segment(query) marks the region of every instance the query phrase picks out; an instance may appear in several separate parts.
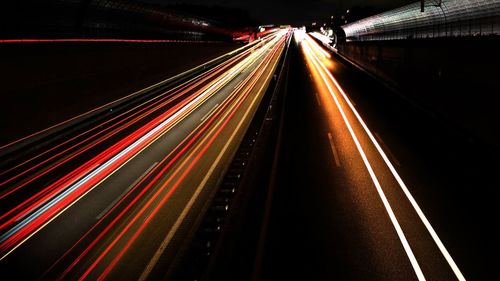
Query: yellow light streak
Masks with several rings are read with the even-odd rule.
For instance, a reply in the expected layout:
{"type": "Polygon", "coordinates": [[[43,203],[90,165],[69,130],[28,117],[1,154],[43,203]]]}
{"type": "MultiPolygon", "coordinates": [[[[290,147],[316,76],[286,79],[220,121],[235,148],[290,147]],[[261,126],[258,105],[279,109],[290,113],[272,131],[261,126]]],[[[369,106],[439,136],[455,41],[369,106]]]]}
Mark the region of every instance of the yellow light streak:
{"type": "Polygon", "coordinates": [[[326,68],[325,66],[320,64],[321,68],[322,68],[338,90],[347,104],[348,104],[350,108],[376,148],[399,185],[429,233],[442,254],[453,271],[458,280],[465,281],[465,278],[439,237],[421,209],[404,182],[372,133],[367,126],[338,82],[326,68]]]}
{"type": "MultiPolygon", "coordinates": [[[[326,66],[320,62],[317,52],[312,51],[312,48],[318,48],[323,51],[325,51],[311,38],[305,35],[306,42],[315,42],[312,44],[303,44],[303,51],[311,58],[313,63],[328,89],[348,126],[350,133],[352,129],[346,117],[344,118],[345,114],[333,90],[325,77],[324,73],[335,86],[351,110],[354,114],[382,158],[398,183],[412,206],[429,233],[442,254],[453,271],[458,280],[462,281],[466,280],[439,237],[414,198],[404,182],[374,136],[367,126],[338,82],[328,70],[326,66]]],[[[365,165],[370,165],[366,157],[362,155],[363,160],[366,160],[365,165]]],[[[380,189],[379,195],[383,196],[383,191],[380,189]]],[[[376,179],[375,173],[373,174],[372,179],[376,179]]],[[[356,146],[358,146],[359,142],[355,140],[356,146]]],[[[360,154],[363,148],[359,146],[358,150],[361,149],[360,154]]],[[[351,134],[355,138],[353,130],[351,134]]],[[[371,167],[367,170],[371,171],[371,167]]],[[[417,276],[419,275],[416,269],[417,276]]],[[[424,278],[423,273],[421,278],[424,278]]],[[[381,186],[376,183],[375,185],[381,186]]]]}

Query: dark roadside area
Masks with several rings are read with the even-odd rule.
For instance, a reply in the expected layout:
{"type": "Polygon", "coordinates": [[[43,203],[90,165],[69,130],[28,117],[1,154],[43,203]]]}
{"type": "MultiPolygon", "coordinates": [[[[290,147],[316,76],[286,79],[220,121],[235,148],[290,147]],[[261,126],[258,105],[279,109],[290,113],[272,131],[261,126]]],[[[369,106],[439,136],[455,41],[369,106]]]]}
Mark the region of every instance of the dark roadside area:
{"type": "Polygon", "coordinates": [[[237,48],[242,45],[227,43],[135,43],[112,42],[106,43],[84,42],[80,43],[68,42],[49,43],[0,44],[0,53],[2,85],[0,107],[0,146],[41,130],[130,94],[192,68],[237,48]]]}

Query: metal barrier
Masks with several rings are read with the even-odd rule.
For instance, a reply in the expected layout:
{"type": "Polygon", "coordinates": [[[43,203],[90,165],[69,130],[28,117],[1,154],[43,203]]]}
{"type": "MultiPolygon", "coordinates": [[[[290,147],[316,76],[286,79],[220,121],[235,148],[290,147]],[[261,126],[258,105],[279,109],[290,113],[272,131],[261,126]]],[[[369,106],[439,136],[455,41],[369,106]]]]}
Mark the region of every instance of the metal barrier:
{"type": "Polygon", "coordinates": [[[408,39],[417,39],[447,37],[478,36],[500,35],[500,0],[424,0],[424,12],[421,12],[421,2],[417,2],[392,10],[379,14],[342,26],[342,28],[345,32],[347,41],[395,40],[408,39]]]}

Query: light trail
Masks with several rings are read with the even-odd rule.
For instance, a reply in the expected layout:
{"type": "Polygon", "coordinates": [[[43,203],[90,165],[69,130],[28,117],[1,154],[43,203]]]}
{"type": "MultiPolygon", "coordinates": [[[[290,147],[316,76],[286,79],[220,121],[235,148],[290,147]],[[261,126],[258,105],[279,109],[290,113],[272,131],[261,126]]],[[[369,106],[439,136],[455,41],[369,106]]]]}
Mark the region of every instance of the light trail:
{"type": "MultiPolygon", "coordinates": [[[[257,47],[256,43],[251,43],[249,48],[245,46],[230,52],[204,64],[203,66],[221,58],[243,50],[241,53],[236,55],[225,62],[209,70],[208,72],[193,78],[147,101],[147,103],[152,103],[158,105],[155,109],[165,106],[190,90],[204,83],[215,76],[220,75],[222,71],[233,65],[251,52],[253,48],[257,47]],[[169,98],[168,94],[175,95],[169,98]],[[166,101],[164,100],[170,98],[166,101]]],[[[112,123],[106,130],[109,130],[131,118],[138,113],[127,116],[127,114],[135,110],[144,111],[153,106],[146,107],[142,104],[127,111],[100,124],[98,124],[93,128],[59,144],[9,169],[0,172],[0,176],[15,169],[18,169],[27,164],[66,144],[107,124],[112,123]]],[[[92,135],[86,139],[52,156],[47,158],[38,164],[29,166],[21,172],[16,174],[12,177],[0,183],[1,187],[21,176],[28,173],[42,165],[69,151],[74,148],[81,146],[84,142],[94,139],[97,135],[92,135]]],[[[72,118],[57,125],[59,126],[83,115],[87,115],[124,99],[122,98],[118,100],[90,111],[74,118],[72,118]]],[[[1,199],[34,180],[25,181],[8,192],[3,191],[0,196],[1,199]]],[[[168,79],[130,95],[125,98],[127,98],[143,92],[169,80],[168,79]]],[[[148,112],[141,115],[143,117],[155,111],[151,108],[148,112]]],[[[67,156],[65,161],[59,162],[55,166],[59,166],[68,161],[67,156]]],[[[36,174],[39,177],[53,169],[45,170],[43,174],[36,174]]],[[[81,153],[73,153],[70,160],[81,153]]],[[[138,121],[142,117],[137,117],[132,121],[138,121]]],[[[131,124],[129,123],[119,128],[125,128],[131,124]]],[[[200,67],[196,67],[183,73],[189,72],[200,67]]],[[[119,130],[115,130],[111,135],[117,134],[119,130]]],[[[41,133],[48,129],[38,132],[41,133]]],[[[181,76],[177,74],[175,77],[181,76]]],[[[105,130],[99,132],[103,133],[105,130]]],[[[7,145],[1,148],[9,146],[7,145]]]]}
{"type": "Polygon", "coordinates": [[[346,94],[343,90],[338,82],[326,68],[324,65],[320,64],[323,69],[339,91],[346,102],[367,134],[388,167],[400,186],[409,201],[436,244],[456,276],[458,280],[466,280],[446,248],[416,201],[400,176],[376,139],[363,120],[346,94]]]}
{"type": "Polygon", "coordinates": [[[161,135],[165,133],[176,124],[215,93],[237,75],[241,70],[253,62],[254,58],[262,53],[264,49],[260,48],[255,52],[248,50],[249,56],[242,61],[235,67],[217,78],[209,87],[204,89],[201,94],[193,94],[191,100],[185,100],[148,124],[128,137],[123,143],[123,145],[136,137],[140,137],[120,151],[120,144],[115,145],[95,158],[94,162],[104,160],[105,155],[113,155],[115,150],[118,153],[88,174],[72,185],[55,189],[58,185],[74,178],[86,174],[87,170],[80,169],[81,173],[72,173],[54,184],[54,190],[22,213],[3,224],[4,227],[13,222],[19,222],[0,236],[0,250],[5,253],[1,259],[5,257],[40,229],[46,225],[46,220],[51,221],[65,210],[64,205],[72,205],[93,188],[94,183],[98,183],[121,167],[161,135]],[[28,216],[27,213],[40,207],[38,210],[28,216]],[[162,123],[153,126],[157,121],[162,123]],[[47,200],[54,195],[53,199],[47,200]],[[63,192],[58,195],[59,190],[63,192]]]}
{"type": "Polygon", "coordinates": [[[152,90],[160,86],[165,84],[170,81],[173,81],[197,69],[204,68],[221,59],[227,56],[230,56],[239,52],[250,46],[255,47],[259,41],[255,41],[250,43],[235,50],[229,52],[211,60],[199,66],[192,68],[174,76],[166,79],[126,96],[106,104],[74,117],[39,131],[31,134],[27,136],[11,142],[7,144],[0,146],[0,151],[22,141],[36,136],[44,133],[57,127],[59,127],[78,119],[98,111],[108,107],[118,102],[124,101],[133,97],[152,90]]]}
{"type": "MultiPolygon", "coordinates": [[[[430,223],[400,176],[374,136],[367,126],[343,89],[327,68],[314,53],[308,45],[307,48],[311,51],[307,54],[311,57],[314,64],[323,79],[336,103],[338,108],[343,111],[338,101],[335,93],[327,81],[331,81],[339,92],[355,116],[357,120],[361,125],[378,152],[396,180],[410,203],[432,238],[438,248],[459,281],[466,280],[446,248],[430,223]]],[[[307,42],[314,41],[309,37],[305,36],[307,42]]],[[[318,48],[322,48],[317,44],[315,45],[310,45],[318,48]]]]}
{"type": "Polygon", "coordinates": [[[326,75],[322,72],[326,71],[318,65],[321,63],[315,55],[314,51],[310,48],[306,41],[302,41],[302,45],[305,55],[309,58],[311,63],[308,65],[313,65],[319,74],[331,95],[353,140],[358,151],[365,165],[380,197],[399,238],[413,268],[417,277],[421,281],[426,280],[424,275],[421,269],[401,227],[398,221],[375,173],[356,135],[346,114],[327,79],[326,75]]]}
{"type": "MultiPolygon", "coordinates": [[[[308,44],[312,44],[314,47],[314,51],[317,52],[321,53],[324,57],[328,59],[331,58],[331,54],[319,46],[317,42],[313,40],[307,40],[308,44]]],[[[310,34],[306,34],[305,37],[309,37],[309,35],[310,34]]],[[[309,39],[311,38],[307,38],[309,39]]]]}
{"type": "MultiPolygon", "coordinates": [[[[201,106],[242,73],[247,77],[235,87],[231,87],[228,97],[214,107],[203,109],[206,113],[200,121],[202,126],[189,133],[165,158],[149,168],[110,204],[106,204],[90,227],[46,272],[61,266],[60,262],[69,261],[71,265],[66,268],[60,278],[64,278],[91,253],[95,254],[104,249],[97,246],[105,235],[110,235],[123,228],[124,219],[132,212],[147,213],[146,220],[137,230],[135,224],[132,232],[126,232],[126,246],[120,249],[120,254],[116,256],[108,263],[109,259],[101,261],[105,268],[103,272],[97,272],[102,278],[107,276],[145,229],[170,197],[193,171],[194,167],[218,139],[219,135],[236,114],[239,108],[252,97],[252,108],[260,95],[250,95],[251,91],[264,72],[269,70],[271,58],[275,56],[285,40],[284,33],[278,33],[261,40],[251,48],[234,58],[229,59],[219,67],[206,73],[198,80],[192,80],[176,92],[163,93],[164,97],[137,106],[106,121],[112,126],[77,134],[85,137],[83,141],[76,143],[83,145],[88,140],[90,145],[99,139],[115,134],[140,120],[145,116],[163,108],[168,103],[178,102],[169,109],[132,132],[125,138],[113,144],[69,173],[58,179],[46,189],[44,189],[12,212],[0,218],[0,229],[4,230],[0,237],[0,261],[5,258],[47,226],[118,171],[201,106]],[[157,193],[162,198],[160,202],[153,200],[149,208],[141,207],[141,200],[145,200],[157,193]],[[169,175],[163,187],[157,188],[158,183],[163,182],[165,175],[169,175]],[[90,234],[98,234],[97,239],[88,240],[90,234]],[[76,254],[76,260],[70,257],[69,253],[76,254]],[[99,230],[98,226],[105,227],[102,231],[94,233],[99,230]],[[248,69],[250,65],[256,65],[252,70],[248,69]],[[186,96],[189,91],[194,92],[186,96]]],[[[58,153],[64,158],[69,149],[58,153]]],[[[238,129],[244,120],[239,120],[238,129]]],[[[128,221],[131,226],[136,221],[128,221]]],[[[272,72],[266,76],[268,81],[272,72]]],[[[248,117],[248,110],[243,119],[248,117]]],[[[26,162],[26,167],[33,163],[26,162]]],[[[72,145],[74,149],[80,145],[72,145]]],[[[229,146],[227,142],[224,151],[229,146]]],[[[187,205],[191,204],[193,196],[187,205]]]]}
{"type": "Polygon", "coordinates": [[[149,115],[173,102],[187,92],[205,83],[216,76],[239,60],[243,56],[248,55],[249,49],[218,66],[199,76],[193,78],[161,94],[146,102],[147,106],[144,104],[138,105],[100,124],[98,124],[92,128],[41,153],[9,169],[2,171],[0,175],[7,173],[15,169],[18,169],[51,152],[58,148],[70,143],[87,134],[109,124],[111,125],[93,135],[92,135],[53,155],[48,157],[36,164],[29,166],[21,172],[0,183],[1,187],[16,179],[26,174],[30,173],[44,164],[54,161],[57,157],[66,155],[69,152],[73,152],[70,156],[66,156],[63,161],[59,161],[54,165],[40,173],[35,174],[28,180],[24,180],[22,183],[7,191],[3,191],[0,196],[0,200],[32,182],[43,175],[64,164],[70,160],[95,146],[97,144],[113,136],[149,115]],[[112,132],[98,139],[99,134],[104,134],[107,130],[112,132]],[[94,142],[84,148],[81,148],[85,143],[90,141],[94,142]]]}
{"type": "MultiPolygon", "coordinates": [[[[197,127],[187,136],[171,151],[150,171],[132,188],[131,192],[121,199],[93,226],[61,257],[51,266],[47,272],[57,265],[60,261],[75,249],[77,245],[81,243],[84,239],[90,235],[93,230],[97,228],[101,223],[105,219],[134,191],[145,182],[151,176],[156,172],[156,176],[148,182],[157,182],[161,177],[175,162],[183,153],[203,132],[205,123],[202,123],[197,127]],[[165,164],[169,159],[170,161],[161,170],[158,168],[165,164]]],[[[70,264],[58,279],[59,280],[63,279],[74,266],[88,253],[107,231],[111,229],[114,224],[124,214],[148,191],[152,184],[148,184],[147,188],[143,188],[139,194],[133,198],[132,202],[126,206],[126,208],[110,223],[106,227],[88,247],[70,264]]]]}
{"type": "MultiPolygon", "coordinates": [[[[253,106],[257,100],[259,96],[255,95],[250,105],[242,118],[231,135],[221,151],[218,155],[210,168],[208,172],[198,186],[195,192],[170,231],[158,249],[153,256],[143,272],[139,278],[139,280],[146,280],[154,267],[165,250],[170,243],[172,239],[174,234],[180,226],[181,222],[186,218],[188,212],[191,208],[203,188],[206,184],[209,179],[231,143],[236,136],[250,112],[253,106]]],[[[267,81],[274,72],[270,72],[266,79],[267,81]]],[[[265,85],[262,85],[258,92],[262,91],[265,85]]]]}
{"type": "MultiPolygon", "coordinates": [[[[132,228],[133,224],[141,218],[142,214],[146,213],[148,206],[152,206],[155,200],[167,187],[174,179],[178,175],[180,175],[169,190],[149,213],[146,219],[140,224],[139,229],[134,232],[131,238],[127,239],[127,243],[122,247],[118,254],[113,256],[112,262],[108,264],[105,270],[97,280],[103,280],[110,272],[131,246],[155,215],[177,189],[194,166],[199,161],[222,130],[226,126],[248,96],[253,86],[257,82],[259,75],[251,74],[248,78],[253,78],[253,82],[251,82],[251,86],[246,87],[243,95],[236,96],[237,93],[233,93],[232,97],[237,98],[237,103],[232,105],[232,109],[226,112],[224,116],[220,118],[211,130],[192,152],[185,159],[175,171],[150,199],[147,204],[143,207],[139,213],[135,215],[133,219],[129,221],[127,225],[106,249],[95,261],[92,265],[82,276],[79,280],[83,280],[111,250],[114,245],[118,242],[120,238],[124,236],[127,230],[132,228]],[[181,173],[183,167],[187,168],[181,173]]],[[[267,67],[256,67],[256,72],[261,72],[267,67]]],[[[209,121],[208,125],[215,120],[215,115],[209,121]]]]}

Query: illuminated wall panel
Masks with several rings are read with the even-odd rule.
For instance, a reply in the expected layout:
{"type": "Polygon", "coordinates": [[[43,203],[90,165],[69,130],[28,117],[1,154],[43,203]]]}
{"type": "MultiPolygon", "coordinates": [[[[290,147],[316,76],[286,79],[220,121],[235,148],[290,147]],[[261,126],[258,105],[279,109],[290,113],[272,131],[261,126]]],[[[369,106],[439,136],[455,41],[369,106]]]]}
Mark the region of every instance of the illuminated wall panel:
{"type": "Polygon", "coordinates": [[[439,0],[426,0],[424,12],[420,11],[420,2],[416,2],[399,8],[376,15],[342,26],[345,32],[347,41],[393,40],[402,39],[415,39],[445,37],[474,36],[500,35],[500,0],[443,0],[439,6],[439,0]]]}

